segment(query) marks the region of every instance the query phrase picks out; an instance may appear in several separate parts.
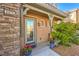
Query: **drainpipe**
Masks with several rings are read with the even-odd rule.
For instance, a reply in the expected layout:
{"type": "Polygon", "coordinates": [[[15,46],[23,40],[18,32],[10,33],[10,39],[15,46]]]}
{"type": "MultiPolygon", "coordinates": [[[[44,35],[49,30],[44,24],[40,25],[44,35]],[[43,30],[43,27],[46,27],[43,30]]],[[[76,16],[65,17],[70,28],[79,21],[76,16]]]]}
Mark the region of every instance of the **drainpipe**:
{"type": "Polygon", "coordinates": [[[20,55],[22,55],[22,25],[21,20],[22,22],[22,4],[23,6],[22,2],[20,5],[19,11],[20,9],[20,55]]]}

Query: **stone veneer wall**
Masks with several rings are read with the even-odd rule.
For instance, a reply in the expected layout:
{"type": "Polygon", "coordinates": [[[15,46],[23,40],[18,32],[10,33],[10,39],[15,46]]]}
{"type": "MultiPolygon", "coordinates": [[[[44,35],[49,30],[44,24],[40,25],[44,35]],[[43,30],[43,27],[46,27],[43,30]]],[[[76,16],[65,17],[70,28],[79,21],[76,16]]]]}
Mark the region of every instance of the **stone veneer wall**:
{"type": "Polygon", "coordinates": [[[0,4],[0,8],[2,8],[2,9],[0,9],[0,55],[2,55],[3,56],[4,55],[4,56],[10,56],[10,55],[16,56],[16,55],[20,55],[20,40],[19,40],[20,38],[19,38],[19,35],[20,35],[20,30],[19,30],[20,29],[20,25],[19,24],[20,23],[20,19],[19,19],[20,18],[19,15],[21,15],[19,14],[20,12],[19,11],[20,4],[12,4],[12,3],[9,3],[9,4],[8,3],[7,4],[0,4]],[[13,13],[12,12],[13,12],[13,13]],[[10,13],[10,14],[9,14],[10,13]],[[13,15],[12,15],[13,14],[13,15]]]}

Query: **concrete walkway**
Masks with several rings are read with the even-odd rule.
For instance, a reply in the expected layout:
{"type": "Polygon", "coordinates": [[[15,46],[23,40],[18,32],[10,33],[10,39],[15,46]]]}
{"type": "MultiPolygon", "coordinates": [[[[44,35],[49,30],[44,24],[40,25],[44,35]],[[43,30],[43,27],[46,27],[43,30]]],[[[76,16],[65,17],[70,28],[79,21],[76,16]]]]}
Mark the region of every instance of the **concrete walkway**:
{"type": "Polygon", "coordinates": [[[59,54],[54,51],[50,49],[48,45],[44,45],[43,47],[43,45],[40,47],[35,47],[37,48],[33,49],[32,56],[61,56],[59,54]]]}

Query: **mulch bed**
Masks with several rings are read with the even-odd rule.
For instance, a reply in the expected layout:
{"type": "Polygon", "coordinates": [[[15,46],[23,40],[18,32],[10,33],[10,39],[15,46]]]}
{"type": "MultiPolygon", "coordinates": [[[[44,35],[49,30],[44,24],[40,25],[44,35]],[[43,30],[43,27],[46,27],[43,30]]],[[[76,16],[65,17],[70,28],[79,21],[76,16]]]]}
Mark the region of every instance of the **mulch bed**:
{"type": "Polygon", "coordinates": [[[71,47],[67,47],[61,46],[55,47],[53,50],[62,56],[79,56],[79,45],[74,45],[74,43],[71,47]]]}

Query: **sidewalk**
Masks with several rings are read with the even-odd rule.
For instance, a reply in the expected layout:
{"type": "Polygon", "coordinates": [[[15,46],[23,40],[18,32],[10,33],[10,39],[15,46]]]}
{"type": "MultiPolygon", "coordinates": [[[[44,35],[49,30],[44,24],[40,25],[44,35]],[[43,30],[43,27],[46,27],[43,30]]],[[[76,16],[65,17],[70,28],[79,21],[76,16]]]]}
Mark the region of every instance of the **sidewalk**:
{"type": "Polygon", "coordinates": [[[37,48],[33,49],[32,56],[61,56],[54,51],[50,49],[48,45],[43,45],[39,47],[35,47],[37,48]]]}

